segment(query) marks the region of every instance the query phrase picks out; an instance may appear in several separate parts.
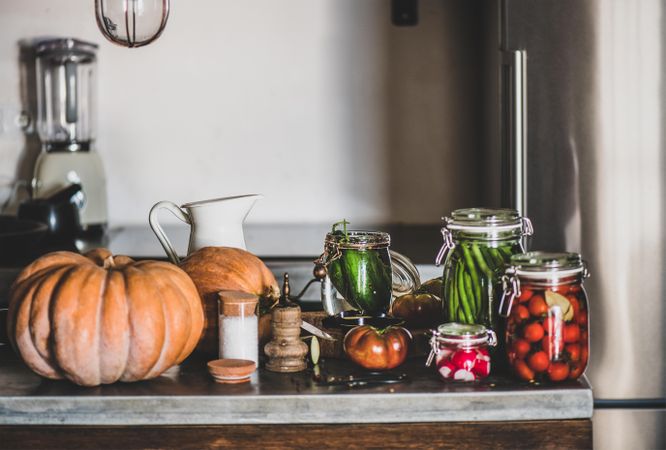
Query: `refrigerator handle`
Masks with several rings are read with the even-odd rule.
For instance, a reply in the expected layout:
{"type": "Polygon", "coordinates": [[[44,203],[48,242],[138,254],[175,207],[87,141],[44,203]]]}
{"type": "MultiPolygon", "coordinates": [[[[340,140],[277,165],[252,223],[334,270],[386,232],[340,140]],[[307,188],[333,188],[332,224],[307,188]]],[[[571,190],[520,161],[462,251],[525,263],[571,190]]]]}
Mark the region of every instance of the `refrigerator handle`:
{"type": "Polygon", "coordinates": [[[526,66],[526,50],[521,50],[502,51],[502,97],[501,101],[502,115],[502,122],[501,127],[503,136],[502,175],[502,200],[503,206],[517,209],[522,216],[527,216],[527,172],[526,168],[527,148],[527,89],[526,66]]]}

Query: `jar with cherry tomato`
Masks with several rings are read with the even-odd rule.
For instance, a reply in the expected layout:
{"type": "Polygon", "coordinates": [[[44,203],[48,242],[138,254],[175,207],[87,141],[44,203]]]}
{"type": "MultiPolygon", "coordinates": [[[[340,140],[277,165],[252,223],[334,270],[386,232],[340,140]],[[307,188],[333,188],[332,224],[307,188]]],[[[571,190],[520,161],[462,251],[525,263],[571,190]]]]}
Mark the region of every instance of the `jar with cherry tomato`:
{"type": "Polygon", "coordinates": [[[438,373],[442,379],[449,381],[471,382],[485,378],[490,374],[491,362],[489,348],[497,344],[496,334],[482,325],[474,324],[446,323],[433,330],[433,334],[430,340],[431,350],[426,365],[430,366],[434,358],[438,373]]]}
{"type": "Polygon", "coordinates": [[[586,371],[589,355],[589,317],[588,300],[583,284],[589,274],[580,254],[574,253],[529,252],[512,256],[504,278],[504,293],[500,307],[501,314],[506,318],[505,345],[509,363],[515,375],[522,380],[544,382],[558,382],[577,379],[586,371]]]}

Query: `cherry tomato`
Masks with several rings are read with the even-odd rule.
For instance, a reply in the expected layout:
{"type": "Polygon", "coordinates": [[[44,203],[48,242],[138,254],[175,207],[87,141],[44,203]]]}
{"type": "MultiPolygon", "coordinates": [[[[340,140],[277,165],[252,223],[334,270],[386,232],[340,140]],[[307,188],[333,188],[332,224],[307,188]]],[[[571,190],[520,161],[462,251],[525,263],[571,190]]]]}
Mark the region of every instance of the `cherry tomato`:
{"type": "Polygon", "coordinates": [[[549,368],[550,361],[547,354],[543,351],[538,351],[530,356],[528,360],[528,364],[530,368],[536,372],[542,372],[549,368]]]}
{"type": "Polygon", "coordinates": [[[554,360],[560,358],[563,348],[563,342],[561,338],[557,339],[555,335],[548,335],[543,338],[541,345],[543,350],[547,353],[550,360],[554,360]]]}
{"type": "Polygon", "coordinates": [[[565,349],[569,355],[570,360],[575,362],[579,361],[581,354],[581,348],[579,344],[570,344],[566,345],[565,349]]]}
{"type": "Polygon", "coordinates": [[[515,360],[513,367],[517,375],[523,380],[530,381],[534,379],[534,373],[527,365],[523,360],[515,360]]]}
{"type": "Polygon", "coordinates": [[[530,345],[526,340],[520,339],[518,339],[514,341],[513,345],[513,349],[518,357],[522,359],[523,358],[529,353],[530,349],[530,345]]]}
{"type": "Polygon", "coordinates": [[[582,329],[580,333],[580,340],[586,342],[588,339],[588,333],[586,329],[582,329]]]}
{"type": "Polygon", "coordinates": [[[586,344],[581,347],[581,354],[580,361],[581,359],[581,364],[584,365],[587,363],[589,354],[589,350],[586,344]]]}
{"type": "Polygon", "coordinates": [[[540,324],[535,322],[528,325],[524,328],[523,333],[526,340],[530,342],[536,342],[542,339],[544,335],[544,328],[540,324]]]}
{"type": "Polygon", "coordinates": [[[583,310],[581,310],[578,315],[577,319],[577,323],[582,327],[583,327],[587,326],[588,320],[587,312],[583,310]]]}
{"type": "Polygon", "coordinates": [[[548,335],[553,335],[562,334],[563,323],[562,319],[552,315],[545,319],[543,324],[544,330],[548,335]]]}
{"type": "Polygon", "coordinates": [[[534,295],[530,300],[528,306],[530,314],[535,317],[540,317],[546,315],[548,311],[548,306],[545,301],[544,297],[540,295],[534,295]]]}
{"type": "Polygon", "coordinates": [[[519,305],[514,308],[514,310],[512,314],[514,320],[518,322],[521,322],[528,319],[530,314],[528,308],[522,305],[519,305]]]}
{"type": "Polygon", "coordinates": [[[554,292],[563,295],[567,294],[571,288],[567,285],[561,285],[559,286],[554,286],[547,288],[552,292],[554,292]]]}
{"type": "Polygon", "coordinates": [[[581,376],[585,366],[582,364],[575,364],[577,365],[573,365],[569,374],[569,379],[577,379],[581,376]]]}
{"type": "Polygon", "coordinates": [[[525,287],[521,288],[521,294],[518,298],[518,301],[522,303],[527,301],[532,297],[533,293],[532,289],[524,288],[525,287]]]}
{"type": "Polygon", "coordinates": [[[557,362],[550,364],[547,372],[549,377],[551,381],[561,381],[567,378],[569,374],[569,368],[568,364],[561,362],[557,362]]]}
{"type": "Polygon", "coordinates": [[[564,327],[563,334],[564,342],[568,344],[578,342],[580,339],[581,335],[579,326],[576,324],[569,324],[564,327]]]}
{"type": "Polygon", "coordinates": [[[581,291],[581,286],[579,285],[574,284],[569,287],[569,293],[577,293],[581,291]]]}

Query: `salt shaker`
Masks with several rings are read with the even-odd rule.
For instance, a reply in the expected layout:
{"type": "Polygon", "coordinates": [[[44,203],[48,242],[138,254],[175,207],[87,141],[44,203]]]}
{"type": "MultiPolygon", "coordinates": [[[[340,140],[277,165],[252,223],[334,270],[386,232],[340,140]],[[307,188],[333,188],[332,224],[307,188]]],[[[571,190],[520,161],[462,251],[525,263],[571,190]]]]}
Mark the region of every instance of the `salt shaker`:
{"type": "Polygon", "coordinates": [[[258,365],[258,318],[256,314],[257,296],[246,292],[227,290],[218,292],[219,302],[219,357],[225,359],[241,359],[253,361],[258,365]]]}

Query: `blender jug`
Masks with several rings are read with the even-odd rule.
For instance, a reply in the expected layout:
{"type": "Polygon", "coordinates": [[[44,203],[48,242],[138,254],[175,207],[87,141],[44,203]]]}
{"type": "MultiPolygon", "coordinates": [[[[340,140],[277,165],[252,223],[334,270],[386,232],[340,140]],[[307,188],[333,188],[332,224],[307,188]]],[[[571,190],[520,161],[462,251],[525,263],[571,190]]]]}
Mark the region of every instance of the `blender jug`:
{"type": "Polygon", "coordinates": [[[33,198],[44,198],[74,182],[82,185],[81,195],[77,203],[80,209],[81,225],[85,231],[103,231],[107,221],[106,183],[101,159],[93,149],[95,138],[94,118],[96,95],[95,77],[97,45],[70,38],[39,40],[35,45],[37,78],[37,98],[38,106],[37,129],[42,145],[42,151],[36,162],[32,184],[33,198]]]}

